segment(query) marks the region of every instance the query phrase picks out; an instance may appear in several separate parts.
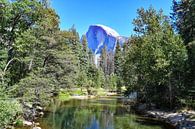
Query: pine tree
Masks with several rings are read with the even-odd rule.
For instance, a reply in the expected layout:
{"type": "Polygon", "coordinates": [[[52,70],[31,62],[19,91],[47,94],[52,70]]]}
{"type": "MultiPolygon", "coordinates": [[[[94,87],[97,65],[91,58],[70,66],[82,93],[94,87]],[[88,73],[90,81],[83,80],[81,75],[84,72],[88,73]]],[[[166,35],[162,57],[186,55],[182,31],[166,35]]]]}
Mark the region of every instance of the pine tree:
{"type": "Polygon", "coordinates": [[[128,42],[130,41],[124,43],[122,48],[123,50],[122,49],[123,56],[127,55],[128,47],[128,42]]]}
{"type": "Polygon", "coordinates": [[[113,72],[114,74],[114,54],[111,50],[109,53],[108,51],[107,58],[107,67],[108,75],[112,74],[113,72]]]}
{"type": "Polygon", "coordinates": [[[195,40],[195,1],[193,0],[173,0],[173,12],[171,17],[173,21],[173,24],[175,28],[181,35],[185,42],[185,44],[187,44],[195,40]]]}
{"type": "Polygon", "coordinates": [[[80,63],[81,67],[81,70],[87,71],[87,69],[89,62],[89,54],[88,56],[89,53],[87,40],[85,35],[82,36],[82,42],[81,40],[82,46],[82,52],[80,53],[81,55],[80,63]]]}
{"type": "Polygon", "coordinates": [[[100,60],[100,66],[102,69],[105,75],[108,75],[108,72],[107,67],[108,69],[107,60],[107,48],[108,47],[104,46],[101,53],[100,60]]]}
{"type": "Polygon", "coordinates": [[[115,53],[114,58],[114,73],[116,74],[117,78],[117,87],[118,91],[120,91],[120,87],[123,85],[122,82],[122,66],[123,62],[122,53],[121,47],[119,42],[117,42],[115,53]]]}
{"type": "Polygon", "coordinates": [[[89,62],[90,64],[94,64],[94,55],[91,49],[89,49],[88,54],[89,58],[89,62]]]}
{"type": "Polygon", "coordinates": [[[88,53],[89,49],[88,51],[88,45],[86,35],[83,35],[81,39],[82,39],[81,43],[82,43],[83,52],[86,53],[88,53]]]}
{"type": "Polygon", "coordinates": [[[80,38],[78,33],[74,25],[69,29],[70,34],[69,41],[70,46],[75,55],[77,56],[79,60],[82,58],[82,53],[81,55],[82,49],[82,44],[80,42],[80,38]]]}
{"type": "Polygon", "coordinates": [[[191,87],[190,89],[194,87],[195,90],[195,53],[194,54],[195,48],[195,0],[178,0],[180,1],[173,0],[173,11],[172,15],[173,25],[175,28],[179,33],[181,35],[188,50],[188,63],[186,66],[186,85],[191,87]]]}

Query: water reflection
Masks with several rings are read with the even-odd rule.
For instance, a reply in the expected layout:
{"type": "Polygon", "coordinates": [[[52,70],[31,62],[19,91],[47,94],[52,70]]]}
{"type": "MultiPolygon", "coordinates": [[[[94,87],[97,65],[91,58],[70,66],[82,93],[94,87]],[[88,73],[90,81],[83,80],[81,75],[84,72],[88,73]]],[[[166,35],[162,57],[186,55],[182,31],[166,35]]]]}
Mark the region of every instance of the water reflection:
{"type": "Polygon", "coordinates": [[[74,100],[63,102],[61,102],[57,100],[53,100],[52,104],[51,104],[47,114],[46,113],[45,117],[40,120],[40,122],[42,129],[152,129],[161,129],[163,128],[157,125],[149,125],[143,124],[136,122],[137,117],[134,113],[130,112],[129,113],[130,109],[129,106],[124,106],[120,100],[121,99],[111,98],[100,98],[102,99],[88,100],[74,100]]]}

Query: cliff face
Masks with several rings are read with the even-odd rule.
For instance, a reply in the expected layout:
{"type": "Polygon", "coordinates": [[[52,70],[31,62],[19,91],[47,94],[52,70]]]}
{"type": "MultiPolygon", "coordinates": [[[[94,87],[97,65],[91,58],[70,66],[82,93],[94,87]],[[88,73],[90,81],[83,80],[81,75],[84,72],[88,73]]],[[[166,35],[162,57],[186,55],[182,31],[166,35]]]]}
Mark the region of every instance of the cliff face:
{"type": "Polygon", "coordinates": [[[116,31],[106,26],[102,25],[91,25],[88,30],[86,34],[87,39],[88,43],[88,47],[92,50],[95,55],[99,55],[100,54],[103,47],[105,46],[107,47],[107,51],[114,51],[116,46],[117,41],[119,41],[121,45],[128,39],[124,37],[119,35],[116,31]]]}

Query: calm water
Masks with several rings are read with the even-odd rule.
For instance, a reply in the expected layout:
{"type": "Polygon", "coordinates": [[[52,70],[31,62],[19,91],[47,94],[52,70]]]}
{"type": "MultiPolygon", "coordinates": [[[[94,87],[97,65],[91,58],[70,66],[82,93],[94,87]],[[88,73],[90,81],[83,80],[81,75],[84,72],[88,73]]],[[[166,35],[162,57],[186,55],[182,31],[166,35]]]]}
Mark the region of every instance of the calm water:
{"type": "Polygon", "coordinates": [[[45,115],[45,117],[39,120],[40,126],[43,129],[164,129],[163,127],[157,124],[152,123],[148,123],[148,122],[143,120],[142,118],[137,116],[132,112],[130,107],[128,106],[123,105],[123,102],[115,97],[112,97],[108,98],[103,98],[87,100],[73,100],[62,102],[56,100],[52,102],[52,103],[49,107],[48,111],[45,115]]]}

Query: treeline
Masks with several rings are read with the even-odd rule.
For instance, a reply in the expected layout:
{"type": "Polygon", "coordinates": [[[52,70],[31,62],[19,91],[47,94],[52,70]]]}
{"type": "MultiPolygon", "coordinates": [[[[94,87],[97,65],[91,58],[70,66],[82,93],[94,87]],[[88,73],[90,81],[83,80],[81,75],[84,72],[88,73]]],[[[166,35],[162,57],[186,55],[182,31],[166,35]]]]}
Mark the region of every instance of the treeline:
{"type": "Polygon", "coordinates": [[[162,11],[157,11],[152,8],[146,10],[142,8],[138,10],[138,16],[133,22],[135,29],[136,35],[132,36],[129,50],[125,60],[124,67],[124,78],[126,85],[128,85],[129,91],[134,91],[138,92],[138,100],[145,103],[150,104],[155,104],[159,107],[164,107],[168,106],[171,108],[175,107],[175,105],[186,93],[185,81],[184,80],[186,75],[185,70],[185,65],[188,58],[186,48],[180,36],[174,32],[173,28],[172,28],[168,17],[164,16],[162,11]]]}
{"type": "Polygon", "coordinates": [[[162,10],[157,11],[151,7],[146,10],[143,8],[138,9],[137,14],[139,15],[133,20],[134,30],[135,34],[130,37],[128,42],[124,45],[126,49],[120,49],[119,53],[116,48],[115,57],[115,61],[116,73],[119,78],[120,83],[119,87],[123,85],[127,87],[128,89],[126,93],[127,95],[132,92],[138,92],[138,102],[150,104],[155,104],[158,108],[166,107],[172,109],[176,107],[188,106],[189,107],[195,107],[195,61],[195,1],[193,0],[182,0],[180,1],[173,1],[173,12],[170,18],[164,15],[162,10]]]}
{"type": "Polygon", "coordinates": [[[25,109],[23,109],[23,105],[32,105],[36,103],[42,106],[49,104],[50,97],[59,94],[63,89],[80,88],[84,88],[90,91],[90,88],[105,88],[105,83],[107,88],[109,88],[114,85],[110,83],[109,78],[105,79],[103,71],[95,66],[94,61],[94,56],[92,52],[88,47],[85,35],[83,35],[81,39],[74,26],[68,30],[61,31],[59,27],[59,17],[56,13],[55,10],[50,7],[49,0],[17,0],[13,1],[5,0],[0,0],[0,128],[5,126],[15,120],[17,116],[21,115],[25,109]]]}
{"type": "Polygon", "coordinates": [[[114,54],[106,51],[106,46],[103,48],[100,62],[100,66],[106,75],[113,75],[115,78],[115,83],[119,92],[122,86],[127,87],[126,96],[133,92],[138,92],[138,102],[145,103],[149,105],[155,105],[160,108],[164,107],[172,109],[176,107],[188,106],[189,107],[195,107],[195,33],[195,0],[184,0],[176,1],[174,0],[173,3],[171,17],[164,15],[162,10],[158,11],[151,7],[148,9],[141,8],[137,10],[138,16],[133,20],[134,30],[135,34],[131,36],[127,42],[122,46],[118,43],[114,54]]]}

